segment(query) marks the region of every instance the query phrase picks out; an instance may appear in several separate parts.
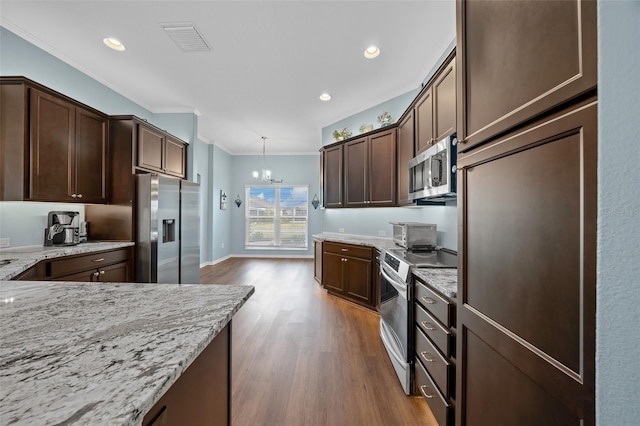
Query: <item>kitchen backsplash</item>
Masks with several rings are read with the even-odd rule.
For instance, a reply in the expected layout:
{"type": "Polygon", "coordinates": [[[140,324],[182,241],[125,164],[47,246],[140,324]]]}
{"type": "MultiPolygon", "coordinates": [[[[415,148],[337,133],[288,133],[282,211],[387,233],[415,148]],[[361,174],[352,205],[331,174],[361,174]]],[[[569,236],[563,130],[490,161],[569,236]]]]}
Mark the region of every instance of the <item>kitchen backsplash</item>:
{"type": "Polygon", "coordinates": [[[80,221],[84,221],[84,205],[80,204],[62,203],[26,202],[0,202],[0,238],[10,238],[10,247],[17,247],[39,245],[43,245],[44,231],[47,224],[47,220],[48,212],[56,210],[69,211],[78,211],[80,214],[80,221]]]}
{"type": "Polygon", "coordinates": [[[438,245],[457,251],[458,243],[457,220],[457,204],[453,202],[443,206],[430,206],[393,208],[359,208],[323,209],[323,232],[341,232],[360,235],[392,237],[392,227],[388,221],[397,221],[432,223],[437,224],[438,234],[438,245]],[[382,231],[386,235],[379,235],[382,231]]]}

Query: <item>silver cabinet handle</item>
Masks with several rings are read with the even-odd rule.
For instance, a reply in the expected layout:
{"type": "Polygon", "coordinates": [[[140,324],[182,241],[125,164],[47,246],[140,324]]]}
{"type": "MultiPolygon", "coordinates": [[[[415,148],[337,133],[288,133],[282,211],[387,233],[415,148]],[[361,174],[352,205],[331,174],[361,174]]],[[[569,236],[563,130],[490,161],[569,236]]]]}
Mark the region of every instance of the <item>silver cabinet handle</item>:
{"type": "Polygon", "coordinates": [[[104,275],[105,273],[104,269],[103,271],[102,269],[100,272],[100,275],[104,275]]]}
{"type": "Polygon", "coordinates": [[[420,390],[422,394],[424,397],[429,399],[433,398],[433,395],[426,394],[428,393],[423,389],[428,387],[426,385],[422,385],[421,387],[420,385],[420,390]]]}
{"type": "Polygon", "coordinates": [[[94,277],[98,277],[99,276],[99,272],[95,272],[92,274],[94,277]]]}
{"type": "Polygon", "coordinates": [[[101,262],[105,260],[104,258],[97,258],[99,259],[94,259],[93,262],[101,262]]]}
{"type": "Polygon", "coordinates": [[[430,304],[434,304],[437,302],[433,299],[425,296],[422,296],[421,298],[425,303],[430,304]]]}
{"type": "Polygon", "coordinates": [[[76,197],[77,199],[77,195],[74,193],[75,194],[71,194],[71,197],[75,199],[76,197]]]}
{"type": "Polygon", "coordinates": [[[425,361],[430,362],[434,362],[434,359],[432,358],[428,358],[427,355],[432,355],[428,352],[424,351],[420,353],[420,354],[425,361]]]}
{"type": "Polygon", "coordinates": [[[77,198],[81,198],[84,196],[81,194],[77,194],[77,198]]]}
{"type": "Polygon", "coordinates": [[[430,323],[426,321],[422,321],[421,324],[426,330],[433,331],[437,329],[430,323]]]}
{"type": "Polygon", "coordinates": [[[343,252],[347,252],[350,250],[346,248],[342,248],[341,251],[343,252]]]}

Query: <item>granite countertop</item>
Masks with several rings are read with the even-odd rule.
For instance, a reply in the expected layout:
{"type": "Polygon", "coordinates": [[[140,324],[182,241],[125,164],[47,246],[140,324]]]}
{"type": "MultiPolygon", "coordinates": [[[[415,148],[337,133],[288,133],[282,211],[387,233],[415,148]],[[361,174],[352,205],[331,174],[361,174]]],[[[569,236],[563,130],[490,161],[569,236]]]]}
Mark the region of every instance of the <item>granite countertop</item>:
{"type": "Polygon", "coordinates": [[[110,241],[108,242],[89,242],[83,243],[73,246],[51,247],[39,246],[32,246],[9,248],[0,250],[0,280],[9,280],[17,276],[42,260],[106,250],[116,249],[135,245],[135,242],[110,241]],[[11,260],[7,265],[1,265],[2,261],[11,260]]]}
{"type": "Polygon", "coordinates": [[[335,233],[324,232],[324,233],[312,235],[315,240],[330,241],[359,245],[371,246],[376,248],[381,251],[390,248],[397,247],[391,238],[377,237],[358,235],[353,234],[335,233]]]}
{"type": "Polygon", "coordinates": [[[62,424],[139,425],[145,415],[191,363],[226,325],[254,291],[253,286],[142,284],[123,283],[119,284],[12,281],[0,281],[0,423],[13,425],[62,424]]]}
{"type": "Polygon", "coordinates": [[[457,294],[457,269],[437,268],[416,268],[412,271],[415,276],[420,278],[436,290],[448,298],[456,300],[457,294]]]}

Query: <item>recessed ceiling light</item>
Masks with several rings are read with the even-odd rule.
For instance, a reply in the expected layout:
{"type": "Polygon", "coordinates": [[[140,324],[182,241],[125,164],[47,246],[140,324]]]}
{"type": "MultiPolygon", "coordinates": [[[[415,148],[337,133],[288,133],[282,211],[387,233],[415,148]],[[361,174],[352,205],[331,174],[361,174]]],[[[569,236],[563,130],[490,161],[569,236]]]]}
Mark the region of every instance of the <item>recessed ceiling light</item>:
{"type": "Polygon", "coordinates": [[[124,45],[118,40],[114,38],[109,37],[103,39],[104,44],[106,45],[112,49],[119,51],[124,51],[125,49],[124,45]]]}
{"type": "Polygon", "coordinates": [[[320,100],[325,101],[329,101],[331,99],[331,95],[327,93],[322,93],[319,97],[320,100]]]}
{"type": "Polygon", "coordinates": [[[380,53],[380,49],[376,46],[372,45],[367,48],[364,52],[364,54],[365,58],[370,59],[376,58],[380,53]]]}

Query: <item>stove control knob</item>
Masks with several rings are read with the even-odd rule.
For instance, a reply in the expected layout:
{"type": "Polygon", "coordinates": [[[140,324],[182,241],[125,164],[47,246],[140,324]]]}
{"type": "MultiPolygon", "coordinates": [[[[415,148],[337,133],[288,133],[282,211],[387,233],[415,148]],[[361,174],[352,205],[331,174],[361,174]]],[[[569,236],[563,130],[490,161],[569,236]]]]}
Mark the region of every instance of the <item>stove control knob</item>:
{"type": "Polygon", "coordinates": [[[455,165],[453,165],[451,169],[452,173],[456,173],[457,171],[457,166],[455,165]]]}

